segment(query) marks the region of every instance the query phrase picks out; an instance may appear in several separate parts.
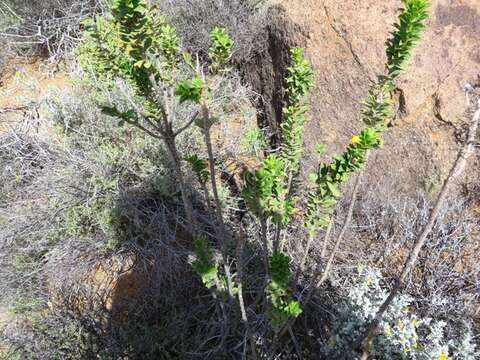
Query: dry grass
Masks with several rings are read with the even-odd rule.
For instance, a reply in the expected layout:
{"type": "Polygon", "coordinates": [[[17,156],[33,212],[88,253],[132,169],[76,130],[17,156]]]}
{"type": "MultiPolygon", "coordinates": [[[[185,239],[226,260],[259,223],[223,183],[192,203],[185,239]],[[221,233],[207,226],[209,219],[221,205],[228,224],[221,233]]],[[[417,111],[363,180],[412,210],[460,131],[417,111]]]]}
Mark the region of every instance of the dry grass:
{"type": "Polygon", "coordinates": [[[249,61],[259,52],[265,51],[266,41],[264,30],[266,24],[265,19],[266,6],[263,1],[254,0],[163,0],[154,2],[166,15],[168,21],[179,30],[185,49],[192,53],[198,53],[202,56],[206,55],[210,46],[209,36],[210,30],[216,26],[225,27],[235,42],[234,59],[238,64],[249,61]]]}
{"type": "Polygon", "coordinates": [[[53,62],[57,62],[66,56],[70,56],[78,41],[78,37],[81,30],[81,21],[87,17],[103,11],[105,4],[104,0],[90,0],[86,1],[70,0],[55,0],[20,2],[8,0],[0,2],[0,12],[11,19],[0,24],[0,42],[7,46],[6,51],[0,56],[4,59],[8,52],[30,57],[37,55],[47,55],[53,62]]]}
{"type": "MultiPolygon", "coordinates": [[[[158,142],[133,129],[117,127],[113,120],[99,113],[89,90],[44,98],[45,112],[38,117],[34,127],[30,120],[0,135],[0,299],[15,316],[2,337],[22,359],[85,359],[97,357],[117,359],[220,358],[242,358],[246,352],[246,334],[232,302],[224,303],[231,317],[227,323],[221,315],[219,305],[191,271],[192,243],[179,226],[185,221],[172,171],[158,142]]],[[[382,269],[388,282],[398,271],[416,235],[426,220],[431,203],[431,194],[422,190],[412,196],[399,194],[386,179],[374,183],[365,185],[350,227],[329,280],[304,312],[294,329],[295,335],[286,340],[276,359],[314,358],[323,342],[327,340],[335,308],[355,281],[359,263],[382,269]]],[[[477,264],[480,220],[465,212],[477,199],[458,198],[452,200],[442,211],[418,268],[405,290],[416,298],[415,306],[421,314],[454,322],[472,316],[478,304],[479,272],[477,264]]],[[[262,37],[263,15],[255,10],[257,5],[241,1],[166,0],[158,4],[180,31],[189,50],[204,54],[208,46],[208,33],[213,26],[225,25],[236,40],[236,58],[238,62],[250,60],[263,46],[262,37]]],[[[234,73],[215,86],[216,102],[211,110],[222,119],[214,130],[220,170],[231,171],[230,161],[256,164],[258,160],[239,156],[240,133],[254,124],[255,114],[250,103],[254,95],[234,73]]],[[[244,289],[248,318],[259,354],[267,359],[269,325],[263,311],[259,311],[255,299],[264,278],[258,256],[260,230],[253,217],[244,213],[234,188],[224,183],[223,196],[230,234],[239,234],[238,222],[242,221],[247,234],[243,260],[246,278],[244,289]]],[[[72,25],[77,32],[79,18],[100,8],[79,7],[79,2],[69,1],[63,11],[56,12],[54,2],[47,2],[35,19],[58,18],[60,25],[52,27],[52,41],[33,37],[34,48],[19,47],[28,53],[46,48],[55,59],[73,46],[77,39],[63,27],[72,25]]],[[[298,266],[304,250],[302,224],[296,222],[288,231],[288,251],[294,267],[298,266]]],[[[294,296],[303,297],[323,246],[319,238],[313,250],[294,296]]],[[[206,234],[212,234],[212,222],[196,186],[192,185],[196,214],[206,234]]],[[[199,134],[193,130],[179,140],[183,155],[203,152],[197,145],[199,134]]],[[[334,236],[342,226],[349,199],[348,188],[336,211],[334,236]]],[[[8,31],[31,37],[31,27],[18,25],[8,31]]],[[[35,9],[23,16],[34,16],[35,9]]]]}

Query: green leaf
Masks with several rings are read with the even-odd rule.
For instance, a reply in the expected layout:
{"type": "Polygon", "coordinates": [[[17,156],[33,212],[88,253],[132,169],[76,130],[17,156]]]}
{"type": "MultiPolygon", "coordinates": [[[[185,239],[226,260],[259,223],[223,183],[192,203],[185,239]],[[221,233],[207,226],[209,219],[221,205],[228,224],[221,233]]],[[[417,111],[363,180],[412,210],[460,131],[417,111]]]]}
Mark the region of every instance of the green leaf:
{"type": "Polygon", "coordinates": [[[194,120],[195,125],[204,130],[209,130],[218,120],[218,118],[214,117],[210,117],[206,119],[202,117],[200,117],[194,120]]]}
{"type": "Polygon", "coordinates": [[[202,80],[198,77],[191,80],[184,81],[178,84],[175,92],[177,96],[179,96],[181,103],[189,101],[196,103],[199,103],[201,99],[203,87],[204,85],[202,80]]]}
{"type": "Polygon", "coordinates": [[[342,194],[340,192],[334,184],[330,182],[327,182],[326,184],[329,190],[334,197],[338,197],[342,194]]]}
{"type": "Polygon", "coordinates": [[[324,144],[318,144],[315,146],[315,150],[318,156],[322,156],[325,153],[326,149],[326,145],[324,144]]]}
{"type": "Polygon", "coordinates": [[[208,161],[205,159],[201,159],[195,154],[186,158],[186,161],[190,163],[192,167],[193,172],[197,175],[197,177],[200,182],[200,183],[204,184],[208,181],[210,174],[209,170],[208,169],[208,161]]]}
{"type": "Polygon", "coordinates": [[[388,60],[387,65],[388,74],[393,78],[397,77],[405,68],[408,61],[411,55],[411,51],[420,39],[420,35],[425,27],[425,21],[428,17],[428,12],[429,2],[426,0],[404,0],[404,7],[399,17],[399,21],[394,26],[395,30],[392,34],[391,38],[387,40],[387,49],[386,51],[388,60]]]}
{"type": "Polygon", "coordinates": [[[101,109],[101,113],[110,116],[115,117],[119,117],[121,113],[120,113],[116,107],[102,106],[101,109]]]}
{"type": "Polygon", "coordinates": [[[300,302],[295,300],[296,301],[291,300],[293,301],[288,302],[287,306],[284,309],[287,314],[292,317],[298,317],[302,312],[301,305],[300,307],[300,302]]]}
{"type": "Polygon", "coordinates": [[[192,267],[197,273],[201,278],[204,285],[208,288],[214,287],[217,282],[218,278],[218,269],[215,263],[213,262],[211,253],[207,243],[207,241],[204,237],[200,237],[195,240],[195,252],[197,259],[192,263],[192,267]]]}
{"type": "Polygon", "coordinates": [[[192,69],[195,70],[196,68],[194,63],[193,62],[192,56],[188,53],[184,53],[182,54],[184,62],[192,69]]]}
{"type": "Polygon", "coordinates": [[[222,70],[226,64],[227,64],[231,57],[234,44],[233,40],[231,39],[224,28],[218,27],[214,27],[210,33],[210,38],[212,42],[212,45],[209,50],[209,56],[212,62],[210,69],[214,74],[222,70]]]}

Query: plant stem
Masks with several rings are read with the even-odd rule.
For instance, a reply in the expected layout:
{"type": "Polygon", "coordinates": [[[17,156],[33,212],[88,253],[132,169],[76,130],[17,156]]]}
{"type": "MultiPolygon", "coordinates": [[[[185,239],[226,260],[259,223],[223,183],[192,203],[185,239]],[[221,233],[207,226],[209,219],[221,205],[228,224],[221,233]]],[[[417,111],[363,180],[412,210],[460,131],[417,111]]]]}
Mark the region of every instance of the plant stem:
{"type": "MultiPolygon", "coordinates": [[[[309,234],[309,236],[305,250],[300,264],[295,275],[294,281],[292,287],[292,292],[296,288],[300,276],[305,270],[305,266],[312,243],[315,238],[315,234],[309,234]]],[[[329,222],[325,233],[323,245],[322,250],[320,257],[320,261],[323,262],[324,257],[325,258],[327,246],[333,226],[333,217],[329,222]]]]}
{"type": "Polygon", "coordinates": [[[241,223],[240,226],[240,232],[239,239],[237,247],[237,260],[238,282],[238,297],[242,320],[244,324],[246,331],[246,337],[250,343],[253,360],[257,360],[257,357],[254,340],[248,319],[244,301],[243,292],[243,249],[245,241],[245,234],[241,223]]]}
{"type": "Polygon", "coordinates": [[[326,233],[324,237],[323,245],[320,257],[323,259],[325,258],[328,245],[333,227],[334,220],[333,216],[332,216],[327,227],[326,233]]]}
{"type": "MultiPolygon", "coordinates": [[[[333,249],[330,255],[322,275],[318,281],[315,288],[320,287],[328,277],[330,271],[334,260],[339,248],[347,229],[350,225],[353,216],[353,212],[355,205],[358,192],[361,182],[361,174],[358,174],[355,183],[351,196],[348,210],[347,217],[339,234],[337,238],[333,249]]],[[[308,302],[308,296],[305,302],[308,302]]],[[[318,273],[315,277],[314,278],[318,277],[318,273]]]]}
{"type": "Polygon", "coordinates": [[[221,202],[218,193],[218,188],[216,179],[215,158],[214,160],[213,149],[211,138],[210,131],[208,127],[208,123],[210,120],[209,110],[207,105],[204,102],[202,105],[202,113],[204,124],[203,130],[207,151],[209,161],[210,179],[213,194],[216,207],[216,213],[218,224],[220,228],[220,241],[224,244],[226,240],[225,233],[225,226],[224,222],[221,202]]]}
{"type": "MultiPolygon", "coordinates": [[[[361,181],[361,173],[357,177],[351,196],[347,217],[339,235],[336,240],[334,248],[331,253],[324,270],[319,266],[310,283],[310,289],[305,300],[302,304],[303,309],[311,301],[316,291],[323,283],[327,279],[338,249],[345,233],[350,224],[353,215],[353,211],[361,181]],[[320,280],[316,280],[320,277],[320,280]]],[[[279,338],[283,336],[286,332],[290,330],[297,320],[297,317],[291,317],[280,333],[279,338]]],[[[327,242],[330,232],[327,227],[327,232],[325,238],[327,242]]]]}
{"type": "Polygon", "coordinates": [[[207,209],[209,214],[213,214],[214,212],[212,208],[212,206],[210,202],[210,195],[207,186],[205,182],[201,182],[202,191],[203,191],[206,204],[207,204],[207,209]]]}
{"type": "Polygon", "coordinates": [[[219,228],[218,237],[221,244],[223,261],[227,280],[228,290],[230,297],[233,297],[233,289],[232,278],[228,262],[226,230],[223,216],[222,205],[218,194],[218,190],[216,178],[215,160],[214,158],[209,125],[210,118],[209,109],[205,101],[201,106],[203,121],[204,121],[203,130],[209,160],[210,180],[216,208],[216,214],[219,228]]]}
{"type": "Polygon", "coordinates": [[[275,224],[274,244],[274,249],[273,249],[275,252],[282,248],[283,247],[280,243],[281,229],[281,225],[279,224],[275,224]]]}
{"type": "Polygon", "coordinates": [[[267,235],[267,225],[266,220],[262,218],[260,221],[261,229],[261,234],[262,242],[264,250],[264,257],[263,255],[265,268],[267,278],[268,278],[269,270],[269,249],[267,235]]]}
{"type": "Polygon", "coordinates": [[[181,169],[180,162],[180,158],[176,147],[175,140],[172,136],[171,138],[164,138],[165,143],[174,168],[175,173],[178,180],[179,185],[183,203],[184,205],[186,217],[187,222],[186,227],[190,234],[193,234],[194,223],[193,212],[193,207],[187,193],[187,189],[184,178],[183,173],[181,169]]]}
{"type": "Polygon", "coordinates": [[[304,272],[306,263],[311,245],[315,237],[313,234],[309,234],[306,247],[300,263],[298,268],[295,274],[294,279],[291,286],[291,291],[294,292],[297,286],[300,275],[304,272]]]}

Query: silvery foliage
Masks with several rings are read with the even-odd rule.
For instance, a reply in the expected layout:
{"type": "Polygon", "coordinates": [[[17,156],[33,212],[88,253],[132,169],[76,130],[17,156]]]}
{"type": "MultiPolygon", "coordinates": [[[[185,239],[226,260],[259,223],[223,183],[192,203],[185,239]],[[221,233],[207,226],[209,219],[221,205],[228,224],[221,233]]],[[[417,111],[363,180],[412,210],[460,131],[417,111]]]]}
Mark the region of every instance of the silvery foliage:
{"type": "MultiPolygon", "coordinates": [[[[474,360],[480,355],[476,348],[470,327],[466,325],[462,336],[455,339],[446,339],[445,332],[447,323],[426,318],[420,318],[412,312],[412,298],[406,295],[401,295],[396,298],[386,313],[379,327],[379,332],[373,342],[370,354],[373,359],[439,360],[474,360]]],[[[366,324],[373,319],[378,309],[388,295],[388,291],[381,287],[382,277],[379,271],[370,269],[361,270],[358,283],[349,290],[346,300],[338,306],[333,328],[332,334],[322,349],[323,354],[326,358],[339,359],[357,359],[359,355],[350,348],[353,341],[364,332],[366,324]]]]}

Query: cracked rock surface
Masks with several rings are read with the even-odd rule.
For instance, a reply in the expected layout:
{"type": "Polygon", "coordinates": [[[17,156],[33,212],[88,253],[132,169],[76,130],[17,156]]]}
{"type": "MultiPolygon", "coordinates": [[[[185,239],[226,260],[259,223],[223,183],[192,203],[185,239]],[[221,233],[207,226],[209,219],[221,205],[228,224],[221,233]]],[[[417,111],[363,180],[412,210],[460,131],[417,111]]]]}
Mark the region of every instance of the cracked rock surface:
{"type": "MultiPolygon", "coordinates": [[[[398,81],[398,101],[400,105],[397,114],[387,135],[385,149],[376,153],[372,158],[369,172],[370,176],[394,183],[401,191],[415,190],[427,178],[444,178],[456,156],[458,141],[462,139],[463,129],[466,119],[466,102],[463,88],[466,82],[473,84],[480,82],[480,2],[476,0],[432,0],[428,28],[424,34],[421,43],[414,51],[408,70],[398,81]]],[[[382,73],[386,58],[384,45],[402,2],[398,0],[385,2],[374,0],[355,1],[317,0],[277,0],[275,4],[284,8],[286,17],[298,28],[302,29],[302,40],[296,42],[306,47],[307,54],[314,68],[317,86],[311,102],[311,121],[306,131],[307,154],[313,155],[314,144],[321,142],[326,144],[330,154],[342,151],[348,143],[352,134],[362,126],[359,120],[359,102],[365,97],[370,83],[377,75],[382,73]]],[[[478,158],[468,178],[466,183],[478,181],[478,158]]]]}

